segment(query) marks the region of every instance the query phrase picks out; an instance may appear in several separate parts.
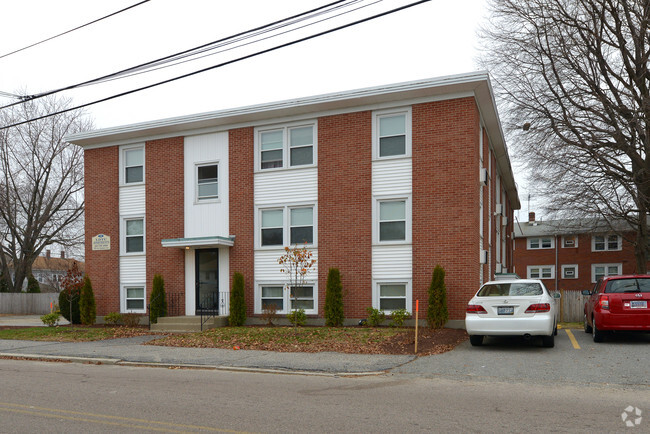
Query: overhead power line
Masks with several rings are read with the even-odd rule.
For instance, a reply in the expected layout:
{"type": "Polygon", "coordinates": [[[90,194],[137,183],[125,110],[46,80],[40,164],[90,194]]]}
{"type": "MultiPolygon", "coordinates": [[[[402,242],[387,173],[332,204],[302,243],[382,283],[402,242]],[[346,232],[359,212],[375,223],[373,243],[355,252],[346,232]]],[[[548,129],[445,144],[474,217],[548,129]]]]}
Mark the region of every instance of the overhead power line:
{"type": "Polygon", "coordinates": [[[107,15],[82,25],[58,34],[27,46],[13,51],[2,55],[0,55],[0,59],[17,53],[28,49],[64,35],[80,29],[103,20],[121,13],[145,3],[149,2],[151,0],[144,0],[140,2],[107,15]]]}
{"type": "MultiPolygon", "coordinates": [[[[298,19],[311,14],[318,13],[331,7],[337,8],[339,4],[347,2],[349,0],[338,0],[319,7],[254,28],[192,48],[147,62],[96,78],[75,84],[33,95],[21,97],[21,101],[10,103],[0,107],[0,109],[8,108],[22,103],[26,101],[37,99],[64,91],[110,80],[120,76],[144,69],[151,66],[155,66],[176,60],[196,53],[205,48],[219,44],[261,31],[266,31],[270,28],[281,25],[292,20],[298,19]]],[[[360,0],[353,0],[351,4],[358,2],[360,0]]]]}
{"type": "Polygon", "coordinates": [[[309,40],[347,28],[401,11],[430,1],[432,0],[421,0],[383,12],[323,31],[276,46],[243,56],[186,74],[134,89],[73,107],[27,120],[0,127],[0,131],[6,129],[71,111],[81,109],[93,105],[145,90],[215,69],[244,60],[252,58],[309,40]]]}

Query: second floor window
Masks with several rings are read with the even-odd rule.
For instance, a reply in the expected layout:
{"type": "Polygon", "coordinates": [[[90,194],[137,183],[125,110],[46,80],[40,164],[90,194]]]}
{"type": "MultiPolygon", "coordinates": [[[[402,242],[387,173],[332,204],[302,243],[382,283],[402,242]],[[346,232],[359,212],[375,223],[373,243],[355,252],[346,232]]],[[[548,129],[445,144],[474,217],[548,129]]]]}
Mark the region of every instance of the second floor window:
{"type": "Polygon", "coordinates": [[[396,114],[398,115],[383,116],[378,118],[379,126],[379,157],[385,157],[406,155],[406,114],[396,114]]]}
{"type": "Polygon", "coordinates": [[[135,148],[133,149],[128,149],[124,151],[124,181],[126,184],[133,183],[139,183],[144,181],[144,148],[135,148]]]}
{"type": "Polygon", "coordinates": [[[528,238],[528,249],[549,249],[554,247],[554,237],[537,237],[535,238],[528,238]]]}
{"type": "Polygon", "coordinates": [[[197,166],[197,199],[199,200],[218,199],[218,164],[213,164],[211,165],[197,166]]]}
{"type": "Polygon", "coordinates": [[[383,201],[379,202],[379,241],[402,241],[406,240],[406,201],[402,200],[397,201],[383,201]]]}
{"type": "Polygon", "coordinates": [[[132,219],[126,221],[125,227],[126,231],[125,235],[126,253],[135,253],[144,252],[144,219],[132,219]]]}
{"type": "Polygon", "coordinates": [[[621,240],[620,236],[616,235],[601,235],[597,236],[593,236],[592,243],[593,251],[604,251],[621,250],[621,240]]]}
{"type": "Polygon", "coordinates": [[[286,127],[259,132],[259,166],[260,170],[307,166],[313,165],[315,161],[314,151],[315,143],[315,125],[302,125],[293,127],[286,127]]]}

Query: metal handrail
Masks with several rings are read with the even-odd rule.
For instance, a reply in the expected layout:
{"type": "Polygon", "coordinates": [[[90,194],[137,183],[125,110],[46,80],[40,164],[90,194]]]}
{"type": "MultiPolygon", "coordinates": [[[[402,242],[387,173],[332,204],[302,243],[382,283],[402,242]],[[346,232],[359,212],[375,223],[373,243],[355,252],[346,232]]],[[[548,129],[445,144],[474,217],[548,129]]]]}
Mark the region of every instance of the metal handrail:
{"type": "Polygon", "coordinates": [[[215,292],[207,295],[203,297],[200,301],[199,305],[201,321],[201,332],[203,329],[203,325],[211,318],[216,318],[219,313],[219,303],[218,305],[219,293],[215,292]],[[203,306],[211,306],[210,308],[206,308],[203,306]]]}

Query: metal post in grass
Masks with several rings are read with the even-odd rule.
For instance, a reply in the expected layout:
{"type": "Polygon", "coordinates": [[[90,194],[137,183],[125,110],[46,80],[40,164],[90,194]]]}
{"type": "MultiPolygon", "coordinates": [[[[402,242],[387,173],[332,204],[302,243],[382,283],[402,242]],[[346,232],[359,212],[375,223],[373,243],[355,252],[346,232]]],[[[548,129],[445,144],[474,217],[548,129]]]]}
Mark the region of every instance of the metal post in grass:
{"type": "Polygon", "coordinates": [[[418,327],[419,307],[419,300],[416,300],[416,306],[415,325],[415,354],[417,354],[418,338],[418,327]]]}

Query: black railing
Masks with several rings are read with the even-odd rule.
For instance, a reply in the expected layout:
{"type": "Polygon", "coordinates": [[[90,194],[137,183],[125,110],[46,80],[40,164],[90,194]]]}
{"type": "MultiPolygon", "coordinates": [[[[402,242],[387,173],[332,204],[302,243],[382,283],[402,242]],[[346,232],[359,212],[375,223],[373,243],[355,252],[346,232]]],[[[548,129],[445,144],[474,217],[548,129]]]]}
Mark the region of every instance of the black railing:
{"type": "Polygon", "coordinates": [[[215,318],[219,313],[219,292],[214,292],[206,295],[201,299],[197,310],[201,311],[200,312],[201,320],[201,332],[203,329],[203,325],[211,318],[215,318]]]}
{"type": "MultiPolygon", "coordinates": [[[[174,316],[183,316],[184,294],[182,293],[166,293],[167,307],[167,314],[163,316],[173,317],[174,316]]],[[[155,298],[151,300],[147,306],[148,320],[149,329],[151,329],[151,304],[159,300],[161,293],[159,293],[155,298]]]]}

